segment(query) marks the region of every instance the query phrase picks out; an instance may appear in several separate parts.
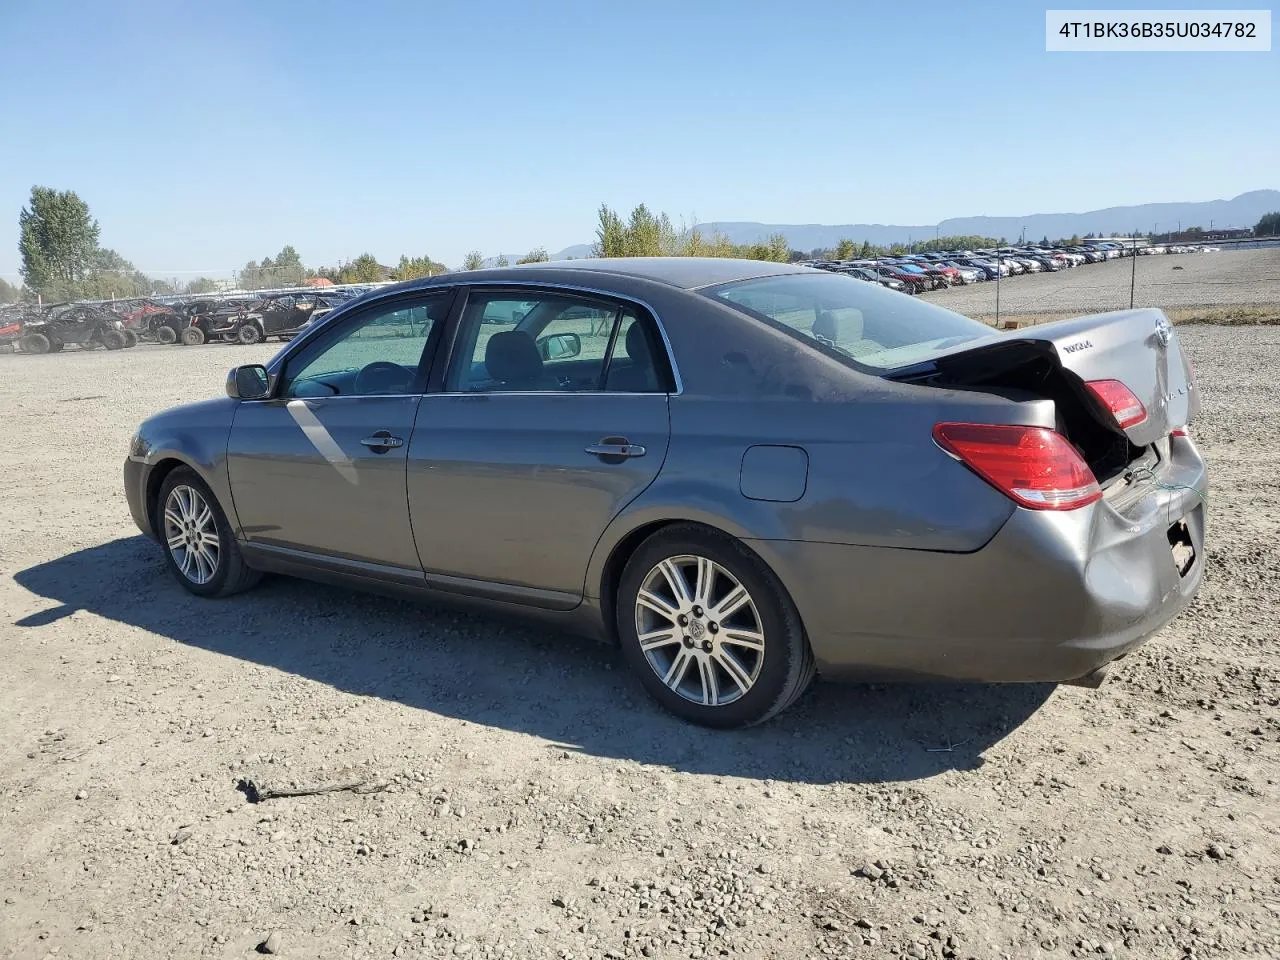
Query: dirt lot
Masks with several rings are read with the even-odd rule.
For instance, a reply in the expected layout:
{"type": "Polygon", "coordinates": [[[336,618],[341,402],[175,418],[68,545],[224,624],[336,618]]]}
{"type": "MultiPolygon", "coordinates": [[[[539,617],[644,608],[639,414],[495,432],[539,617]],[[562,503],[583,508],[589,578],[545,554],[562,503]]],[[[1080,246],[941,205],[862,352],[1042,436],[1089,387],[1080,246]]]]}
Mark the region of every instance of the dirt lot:
{"type": "MultiPolygon", "coordinates": [[[[1229,316],[1231,307],[1273,307],[1280,321],[1280,248],[1187,254],[1139,256],[1135,262],[1129,258],[1084,265],[1055,273],[1041,273],[1007,278],[1000,283],[1000,317],[1035,314],[1077,314],[1129,308],[1131,276],[1136,265],[1135,306],[1158,306],[1174,315],[1191,307],[1214,307],[1216,312],[1229,316]]],[[[926,299],[970,316],[989,319],[995,312],[996,283],[986,282],[925,294],[926,299]]]]}
{"type": "MultiPolygon", "coordinates": [[[[819,684],[780,721],[743,733],[714,733],[685,726],[656,711],[610,649],[519,627],[281,579],[232,601],[196,601],[169,579],[156,547],[136,535],[121,495],[120,464],[134,424],[151,410],[220,391],[226,367],[271,351],[219,346],[0,358],[0,899],[0,958],[247,957],[271,949],[287,957],[1010,957],[1108,956],[1142,958],[1280,956],[1280,485],[1280,396],[1274,386],[1280,328],[1183,327],[1206,397],[1196,434],[1213,467],[1207,582],[1195,607],[1117,669],[1103,689],[961,686],[932,688],[819,684]],[[243,777],[314,784],[343,776],[387,784],[386,790],[249,802],[236,783],[243,777]]],[[[1125,262],[1020,283],[1071,283],[1128,271],[1125,262]]],[[[1143,271],[1198,263],[1174,257],[1140,262],[1143,271]]]]}

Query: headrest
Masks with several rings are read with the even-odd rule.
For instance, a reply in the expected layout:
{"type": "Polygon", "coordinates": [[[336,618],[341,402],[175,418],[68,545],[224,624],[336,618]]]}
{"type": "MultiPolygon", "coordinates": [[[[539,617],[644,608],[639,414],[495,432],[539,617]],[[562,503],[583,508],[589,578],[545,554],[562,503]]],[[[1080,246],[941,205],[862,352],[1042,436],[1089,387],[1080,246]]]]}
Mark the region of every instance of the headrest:
{"type": "Polygon", "coordinates": [[[496,333],[486,343],[485,364],[490,378],[501,381],[530,381],[538,379],[543,373],[543,364],[533,337],[525,331],[513,330],[496,333]]]}

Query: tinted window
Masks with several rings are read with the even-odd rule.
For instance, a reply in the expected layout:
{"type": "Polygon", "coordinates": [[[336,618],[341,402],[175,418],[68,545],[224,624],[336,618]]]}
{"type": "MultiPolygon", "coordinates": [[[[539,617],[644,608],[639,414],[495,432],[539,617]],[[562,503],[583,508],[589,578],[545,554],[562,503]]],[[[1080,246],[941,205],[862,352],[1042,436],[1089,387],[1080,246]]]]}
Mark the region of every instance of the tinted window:
{"type": "Polygon", "coordinates": [[[415,382],[427,343],[435,324],[441,321],[449,297],[446,293],[411,305],[403,302],[372,309],[341,329],[335,337],[313,345],[287,363],[281,395],[287,397],[364,396],[401,394],[409,391],[415,382]]]}
{"type": "Polygon", "coordinates": [[[887,370],[917,362],[959,343],[991,334],[987,326],[943,308],[838,274],[779,276],[725,285],[704,292],[709,295],[800,338],[818,343],[855,366],[887,370]]]}
{"type": "Polygon", "coordinates": [[[445,389],[464,392],[597,391],[602,389],[633,391],[658,390],[661,379],[655,371],[655,355],[648,347],[647,331],[629,332],[639,321],[628,308],[559,292],[517,301],[501,294],[470,293],[457,340],[445,389]]]}

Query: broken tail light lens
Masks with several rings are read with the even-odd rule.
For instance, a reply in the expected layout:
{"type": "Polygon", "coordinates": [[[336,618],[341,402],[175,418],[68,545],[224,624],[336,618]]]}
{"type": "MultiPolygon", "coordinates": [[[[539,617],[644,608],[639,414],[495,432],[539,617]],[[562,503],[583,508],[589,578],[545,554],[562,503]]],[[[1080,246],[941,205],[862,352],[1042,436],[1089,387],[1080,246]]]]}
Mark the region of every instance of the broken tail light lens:
{"type": "Polygon", "coordinates": [[[1091,469],[1062,435],[1048,428],[1014,425],[959,423],[937,423],[933,430],[934,441],[945,451],[963,463],[984,480],[1023,507],[1039,510],[1072,510],[1092,503],[1102,498],[1102,491],[1091,469]]]}
{"type": "Polygon", "coordinates": [[[1123,429],[1143,422],[1147,416],[1145,408],[1141,402],[1123,382],[1116,380],[1097,380],[1085,383],[1093,394],[1112,415],[1119,426],[1123,429]]]}

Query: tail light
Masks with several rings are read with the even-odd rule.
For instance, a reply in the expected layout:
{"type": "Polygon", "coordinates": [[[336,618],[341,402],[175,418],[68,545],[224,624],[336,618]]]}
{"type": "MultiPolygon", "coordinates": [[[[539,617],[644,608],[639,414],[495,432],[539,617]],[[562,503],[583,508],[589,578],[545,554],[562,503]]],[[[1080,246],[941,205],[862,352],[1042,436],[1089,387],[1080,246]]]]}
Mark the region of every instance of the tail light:
{"type": "Polygon", "coordinates": [[[1125,384],[1116,380],[1099,380],[1087,382],[1086,386],[1111,414],[1122,429],[1141,423],[1146,419],[1147,413],[1142,403],[1125,384]]]}
{"type": "Polygon", "coordinates": [[[959,423],[937,423],[933,430],[934,441],[945,451],[966,465],[979,476],[1023,507],[1040,510],[1071,510],[1094,502],[1102,498],[1102,491],[1091,469],[1062,435],[1048,428],[1012,425],[959,423]]]}
{"type": "Polygon", "coordinates": [[[1170,435],[1173,437],[1190,438],[1189,428],[1185,426],[1172,429],[1170,435]]]}

